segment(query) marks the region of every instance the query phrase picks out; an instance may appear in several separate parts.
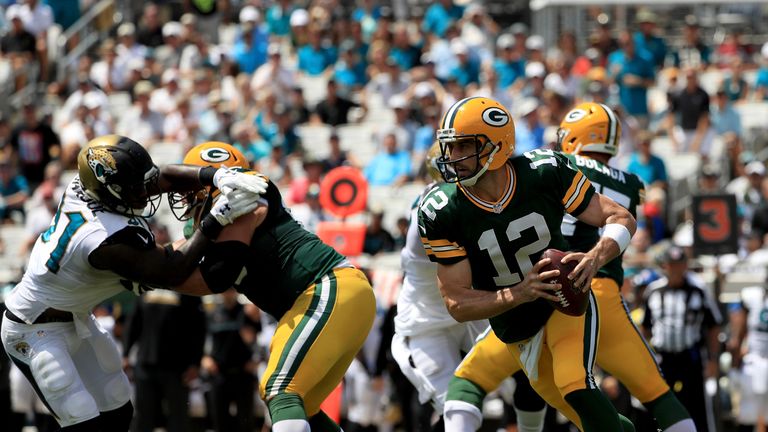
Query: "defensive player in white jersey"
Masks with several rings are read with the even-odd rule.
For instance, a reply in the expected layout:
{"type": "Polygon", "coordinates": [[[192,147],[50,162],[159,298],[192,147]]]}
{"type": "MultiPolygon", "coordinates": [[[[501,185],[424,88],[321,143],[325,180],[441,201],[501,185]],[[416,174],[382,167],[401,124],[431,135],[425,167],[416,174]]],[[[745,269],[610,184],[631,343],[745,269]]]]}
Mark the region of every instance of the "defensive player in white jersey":
{"type": "Polygon", "coordinates": [[[738,414],[739,431],[753,431],[761,419],[764,423],[768,418],[768,288],[762,286],[746,287],[741,291],[741,304],[731,314],[732,337],[729,344],[735,364],[741,366],[741,375],[739,381],[741,392],[739,415],[738,414]]]}
{"type": "MultiPolygon", "coordinates": [[[[418,227],[418,205],[413,205],[405,245],[401,252],[401,266],[404,273],[403,285],[398,297],[395,321],[395,332],[392,342],[392,354],[403,373],[418,390],[420,403],[431,402],[436,412],[442,413],[449,382],[464,355],[470,351],[476,340],[490,326],[487,320],[470,321],[461,323],[450,317],[437,285],[437,266],[430,261],[423,246],[418,227]]],[[[514,376],[517,383],[514,397],[518,423],[531,430],[540,430],[546,407],[545,402],[534,392],[523,372],[514,376]]],[[[435,162],[440,156],[440,148],[437,142],[430,149],[426,158],[427,170],[434,182],[426,187],[425,194],[443,179],[435,162]]]]}
{"type": "Polygon", "coordinates": [[[111,135],[95,138],[79,153],[78,174],[68,186],[49,229],[40,236],[33,249],[28,267],[22,279],[5,301],[7,307],[0,332],[5,350],[25,375],[64,431],[128,431],[133,410],[130,400],[130,388],[117,347],[111,337],[97,322],[91,311],[96,305],[126,289],[139,293],[154,286],[173,286],[181,283],[193,272],[207,247],[223,228],[240,215],[251,212],[257,207],[266,184],[258,177],[237,173],[228,169],[213,170],[192,166],[170,165],[159,169],[141,145],[125,137],[111,135]],[[198,190],[202,186],[219,186],[225,198],[214,204],[205,222],[179,250],[157,245],[144,217],[154,214],[162,192],[198,190]]]}

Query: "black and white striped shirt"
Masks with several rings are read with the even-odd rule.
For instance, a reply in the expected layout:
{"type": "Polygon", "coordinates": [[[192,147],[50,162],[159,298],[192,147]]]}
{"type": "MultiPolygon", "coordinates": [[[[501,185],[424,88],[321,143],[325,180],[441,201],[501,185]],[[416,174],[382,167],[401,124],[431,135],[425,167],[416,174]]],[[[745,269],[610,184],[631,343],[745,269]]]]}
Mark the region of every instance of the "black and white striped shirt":
{"type": "Polygon", "coordinates": [[[687,274],[683,286],[674,288],[669,287],[667,278],[661,278],[648,286],[644,305],[645,311],[643,326],[652,330],[651,344],[657,352],[678,353],[701,346],[704,330],[721,324],[722,316],[716,304],[707,293],[699,281],[687,274]]]}

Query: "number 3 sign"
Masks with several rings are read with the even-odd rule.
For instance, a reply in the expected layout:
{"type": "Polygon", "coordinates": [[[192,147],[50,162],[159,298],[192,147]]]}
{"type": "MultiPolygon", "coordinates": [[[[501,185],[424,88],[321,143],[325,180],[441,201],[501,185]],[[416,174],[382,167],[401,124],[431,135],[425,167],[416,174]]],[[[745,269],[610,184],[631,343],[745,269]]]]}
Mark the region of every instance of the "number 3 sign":
{"type": "Polygon", "coordinates": [[[737,216],[736,200],[734,195],[701,195],[693,197],[694,247],[694,255],[719,255],[738,252],[738,245],[739,223],[737,216]]]}

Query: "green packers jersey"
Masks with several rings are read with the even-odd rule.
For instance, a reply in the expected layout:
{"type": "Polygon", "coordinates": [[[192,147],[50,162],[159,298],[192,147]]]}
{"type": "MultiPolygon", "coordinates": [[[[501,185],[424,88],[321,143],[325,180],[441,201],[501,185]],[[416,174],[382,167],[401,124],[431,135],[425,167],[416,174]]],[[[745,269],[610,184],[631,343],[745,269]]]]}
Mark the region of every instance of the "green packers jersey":
{"type": "MultiPolygon", "coordinates": [[[[631,212],[633,216],[637,217],[637,208],[644,202],[644,186],[642,181],[635,175],[607,166],[600,162],[583,156],[567,154],[573,165],[580,169],[591,182],[597,192],[613,200],[631,212]]],[[[570,250],[586,252],[596,244],[600,235],[598,228],[582,222],[571,216],[567,215],[564,219],[561,229],[563,234],[569,242],[570,250]]],[[[598,277],[605,277],[615,280],[620,288],[623,283],[622,257],[620,255],[598,270],[598,277]]]]}
{"type": "MultiPolygon", "coordinates": [[[[472,273],[473,289],[493,291],[520,283],[547,248],[566,250],[569,245],[559,231],[565,212],[577,215],[586,209],[594,193],[590,181],[561,154],[548,150],[535,150],[509,160],[505,168],[508,178],[506,191],[498,203],[489,203],[478,198],[465,188],[453,183],[436,186],[424,196],[419,205],[419,223],[424,247],[430,260],[444,264],[452,264],[468,258],[472,273]]],[[[521,305],[489,320],[498,338],[508,343],[523,340],[533,336],[546,322],[554,310],[547,301],[540,299],[521,305]]]]}
{"type": "Polygon", "coordinates": [[[261,309],[279,319],[293,304],[298,296],[314,283],[319,282],[321,278],[342,262],[345,258],[320,240],[317,236],[303,228],[288,212],[283,205],[281,196],[276,186],[270,181],[267,191],[263,196],[268,202],[268,214],[264,222],[255,230],[250,243],[251,256],[247,261],[246,268],[247,274],[235,288],[242,293],[261,309]]]}

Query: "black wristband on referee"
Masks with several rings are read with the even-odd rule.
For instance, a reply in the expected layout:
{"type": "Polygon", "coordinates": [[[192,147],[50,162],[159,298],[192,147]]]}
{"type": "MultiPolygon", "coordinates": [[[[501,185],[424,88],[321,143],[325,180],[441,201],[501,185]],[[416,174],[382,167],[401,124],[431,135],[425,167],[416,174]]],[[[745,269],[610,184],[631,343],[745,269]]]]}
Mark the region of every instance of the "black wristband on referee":
{"type": "Polygon", "coordinates": [[[224,227],[214,216],[208,214],[200,221],[199,229],[203,235],[207,238],[211,240],[215,240],[219,235],[222,231],[224,227]]]}
{"type": "Polygon", "coordinates": [[[199,181],[202,186],[214,186],[214,175],[218,169],[214,167],[208,166],[200,169],[199,172],[199,181]]]}

